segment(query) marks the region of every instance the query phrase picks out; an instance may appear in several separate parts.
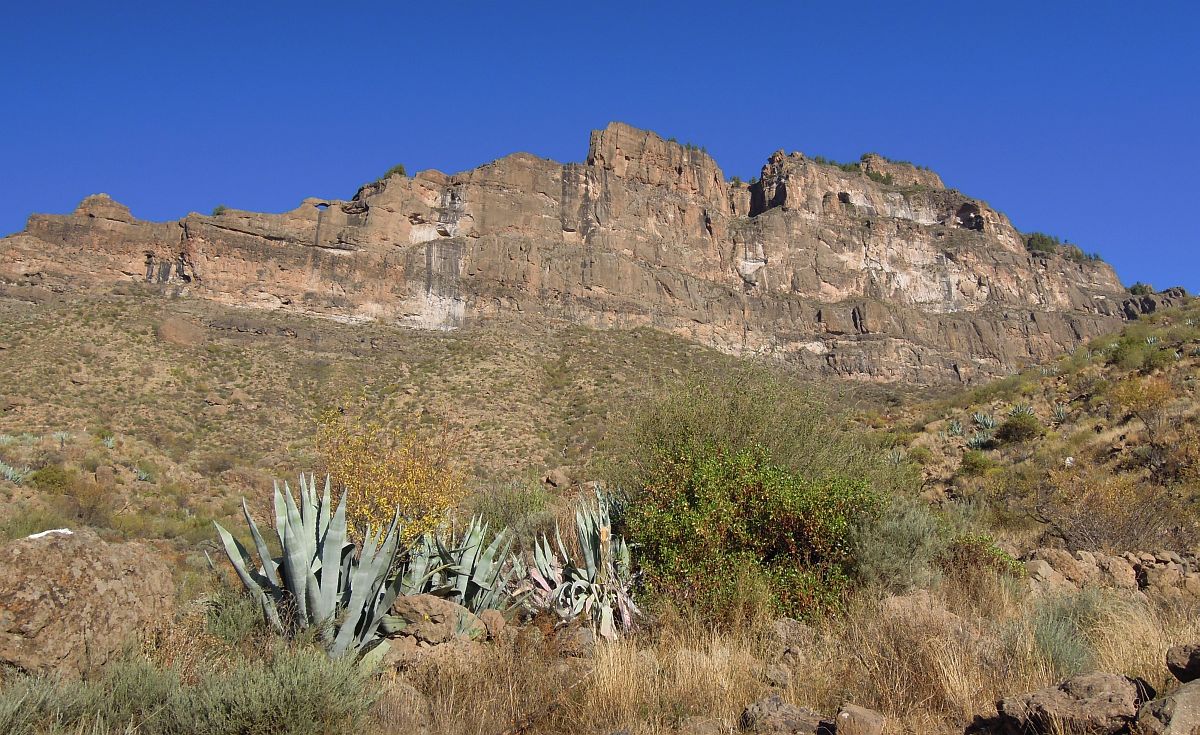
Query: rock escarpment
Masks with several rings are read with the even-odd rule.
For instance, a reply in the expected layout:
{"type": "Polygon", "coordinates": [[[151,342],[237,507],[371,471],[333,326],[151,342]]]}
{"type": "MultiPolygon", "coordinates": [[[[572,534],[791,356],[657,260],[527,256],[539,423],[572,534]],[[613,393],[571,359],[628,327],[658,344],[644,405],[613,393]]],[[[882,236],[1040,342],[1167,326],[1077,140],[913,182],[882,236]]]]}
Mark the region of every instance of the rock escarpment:
{"type": "Polygon", "coordinates": [[[0,280],[72,290],[134,280],[236,305],[294,309],[350,320],[375,317],[421,328],[450,329],[518,313],[601,328],[651,326],[734,353],[773,354],[814,370],[864,379],[936,383],[996,375],[1057,354],[1139,312],[1106,264],[1029,253],[1009,220],[986,204],[946,188],[935,173],[870,155],[851,168],[834,166],[794,154],[774,153],[753,185],[728,181],[707,153],[616,122],[592,134],[587,162],[562,164],[520,152],[452,177],[432,170],[365,185],[351,201],[307,199],[295,210],[277,215],[228,210],[214,217],[192,214],[174,223],[145,223],[104,195],[87,198],[71,216],[32,216],[23,232],[0,240],[0,280]]]}

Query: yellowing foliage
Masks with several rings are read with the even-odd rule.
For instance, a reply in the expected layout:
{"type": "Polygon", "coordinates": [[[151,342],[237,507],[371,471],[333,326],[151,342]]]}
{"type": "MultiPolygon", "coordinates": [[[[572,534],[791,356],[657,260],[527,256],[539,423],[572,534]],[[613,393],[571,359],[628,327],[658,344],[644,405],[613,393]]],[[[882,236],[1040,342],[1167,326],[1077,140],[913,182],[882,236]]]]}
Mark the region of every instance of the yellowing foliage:
{"type": "Polygon", "coordinates": [[[366,529],[387,527],[398,508],[402,522],[401,542],[406,543],[442,524],[466,495],[465,475],[450,462],[448,442],[434,440],[412,433],[400,432],[376,422],[351,425],[337,410],[332,409],[320,415],[316,446],[336,487],[345,488],[347,496],[347,516],[352,533],[360,537],[366,529]]]}
{"type": "Polygon", "coordinates": [[[1140,418],[1152,432],[1160,428],[1165,417],[1166,410],[1175,397],[1176,391],[1169,380],[1163,377],[1153,376],[1151,377],[1130,377],[1120,382],[1111,390],[1110,397],[1117,407],[1140,418]]]}

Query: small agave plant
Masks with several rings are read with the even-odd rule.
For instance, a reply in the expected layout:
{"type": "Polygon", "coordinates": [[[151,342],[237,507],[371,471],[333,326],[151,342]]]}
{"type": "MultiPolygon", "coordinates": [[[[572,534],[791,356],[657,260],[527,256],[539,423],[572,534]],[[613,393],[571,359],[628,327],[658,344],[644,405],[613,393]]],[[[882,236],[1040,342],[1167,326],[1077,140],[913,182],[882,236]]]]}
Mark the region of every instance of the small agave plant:
{"type": "Polygon", "coordinates": [[[985,431],[996,428],[997,423],[994,417],[990,414],[983,412],[977,412],[972,414],[972,421],[978,429],[985,431]]]}
{"type": "Polygon", "coordinates": [[[220,525],[215,524],[225,550],[243,585],[259,604],[269,625],[280,634],[291,636],[314,628],[330,657],[361,656],[386,643],[379,631],[396,595],[422,587],[434,568],[427,562],[401,569],[388,581],[398,550],[398,514],[383,534],[367,531],[360,550],[350,541],[347,531],[345,495],[334,509],[330,501],[330,479],[326,478],[323,495],[318,500],[315,477],[300,477],[300,503],[293,498],[291,489],[285,481],[282,492],[276,482],[274,497],[276,532],[282,556],[273,558],[243,499],[243,511],[258,557],[257,565],[242,544],[220,525]]]}
{"type": "Polygon", "coordinates": [[[534,546],[534,566],[526,571],[533,586],[530,601],[534,606],[552,610],[564,623],[586,615],[597,634],[608,640],[615,640],[620,630],[629,631],[641,612],[632,599],[633,570],[629,548],[623,538],[611,534],[610,499],[598,489],[596,504],[582,503],[576,510],[576,524],[579,543],[578,556],[573,558],[566,548],[557,524],[555,530],[556,554],[545,534],[534,546]]]}
{"type": "Polygon", "coordinates": [[[956,419],[952,419],[947,426],[947,433],[953,437],[962,437],[964,434],[964,428],[960,420],[956,419]]]}
{"type": "Polygon", "coordinates": [[[446,539],[425,537],[422,541],[425,554],[432,554],[440,563],[438,570],[433,573],[428,584],[429,592],[446,598],[477,614],[489,609],[499,610],[507,616],[514,614],[521,606],[521,598],[512,594],[518,572],[509,562],[513,539],[508,529],[502,529],[488,542],[488,525],[479,517],[474,517],[459,537],[446,539]]]}

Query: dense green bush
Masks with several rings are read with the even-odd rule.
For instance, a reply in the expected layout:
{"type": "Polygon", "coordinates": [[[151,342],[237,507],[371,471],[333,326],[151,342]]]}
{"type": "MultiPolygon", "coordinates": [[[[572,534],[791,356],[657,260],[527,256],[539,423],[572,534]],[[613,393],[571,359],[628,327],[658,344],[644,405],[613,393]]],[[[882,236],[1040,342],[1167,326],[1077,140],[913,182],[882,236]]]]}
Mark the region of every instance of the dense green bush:
{"type": "Polygon", "coordinates": [[[764,448],[731,450],[712,442],[700,447],[685,447],[663,457],[654,474],[625,512],[628,539],[637,547],[647,592],[718,619],[748,581],[766,588],[778,613],[803,616],[835,602],[847,583],[853,531],[877,509],[880,502],[865,480],[834,477],[818,479],[803,476],[773,462],[764,448]]]}
{"type": "Polygon", "coordinates": [[[1149,284],[1138,281],[1128,287],[1128,292],[1133,295],[1150,295],[1155,293],[1154,288],[1149,284]]]}
{"type": "Polygon", "coordinates": [[[962,456],[958,474],[965,476],[979,476],[984,474],[989,470],[998,466],[996,462],[987,456],[983,451],[975,450],[967,450],[962,456]]]}
{"type": "Polygon", "coordinates": [[[406,176],[406,167],[402,164],[396,164],[387,170],[381,179],[385,180],[395,175],[406,176]]]}
{"type": "Polygon", "coordinates": [[[1042,423],[1034,416],[1026,413],[1022,413],[1008,417],[996,431],[996,438],[1002,443],[1018,443],[1030,440],[1041,435],[1043,431],[1042,423]]]}

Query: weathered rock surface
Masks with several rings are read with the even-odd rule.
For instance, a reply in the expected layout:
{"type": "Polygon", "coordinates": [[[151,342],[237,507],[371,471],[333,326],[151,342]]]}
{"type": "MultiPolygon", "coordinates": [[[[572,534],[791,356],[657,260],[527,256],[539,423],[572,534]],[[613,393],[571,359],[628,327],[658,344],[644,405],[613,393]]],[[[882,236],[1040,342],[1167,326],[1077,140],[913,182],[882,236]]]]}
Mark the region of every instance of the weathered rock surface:
{"type": "Polygon", "coordinates": [[[175,589],[169,562],[141,543],[106,543],[90,530],[77,530],[70,534],[56,533],[10,542],[0,547],[0,663],[33,673],[57,673],[70,676],[91,673],[121,652],[130,638],[172,614],[175,589]]]}
{"type": "Polygon", "coordinates": [[[1166,664],[1172,675],[1179,681],[1185,683],[1200,679],[1200,643],[1174,646],[1169,648],[1166,657],[1166,664]]]}
{"type": "Polygon", "coordinates": [[[436,645],[457,640],[478,640],[486,637],[487,629],[484,623],[467,609],[451,601],[429,594],[398,596],[392,604],[389,614],[403,621],[404,626],[396,635],[413,639],[420,644],[436,645]]]}
{"type": "Polygon", "coordinates": [[[875,711],[849,703],[842,706],[835,720],[837,735],[880,735],[883,731],[886,721],[883,715],[875,711]]]}
{"type": "Polygon", "coordinates": [[[1145,683],[1114,674],[1090,673],[1069,678],[1057,686],[1006,698],[997,703],[996,718],[978,719],[967,732],[1012,735],[1035,735],[1066,732],[1090,733],[1096,735],[1114,735],[1125,732],[1138,715],[1139,705],[1155,695],[1145,683]]]}
{"type": "Polygon", "coordinates": [[[743,731],[765,735],[814,735],[833,732],[833,725],[811,710],[785,702],[779,694],[773,694],[748,706],[741,715],[739,725],[743,731]]]}
{"type": "Polygon", "coordinates": [[[1122,592],[1139,593],[1161,600],[1194,601],[1200,598],[1200,560],[1190,555],[1184,556],[1172,551],[1132,552],[1118,556],[1086,551],[1069,552],[1063,549],[1041,548],[1030,552],[1023,557],[1032,590],[1039,593],[1081,589],[1087,587],[1101,587],[1122,592]]]}
{"type": "Polygon", "coordinates": [[[143,222],[104,194],[87,198],[71,216],[32,215],[24,231],[0,240],[0,281],[65,290],[95,288],[123,282],[148,282],[166,290],[243,306],[294,309],[346,320],[380,318],[422,328],[449,329],[520,312],[600,328],[650,326],[731,352],[775,355],[814,370],[857,378],[931,383],[988,377],[1057,354],[1138,314],[1164,306],[1162,297],[1129,298],[1109,265],[1029,253],[1009,220],[983,202],[945,188],[935,173],[870,155],[849,171],[782,151],[772,155],[753,185],[730,183],[707,153],[616,122],[593,134],[586,162],[562,164],[520,152],[452,177],[433,170],[365,185],[351,201],[310,199],[283,215],[230,211],[162,223],[143,222]]]}
{"type": "Polygon", "coordinates": [[[1145,703],[1139,711],[1136,721],[1137,732],[1149,735],[1192,735],[1200,731],[1200,682],[1194,681],[1183,685],[1173,692],[1161,698],[1145,703]]]}

